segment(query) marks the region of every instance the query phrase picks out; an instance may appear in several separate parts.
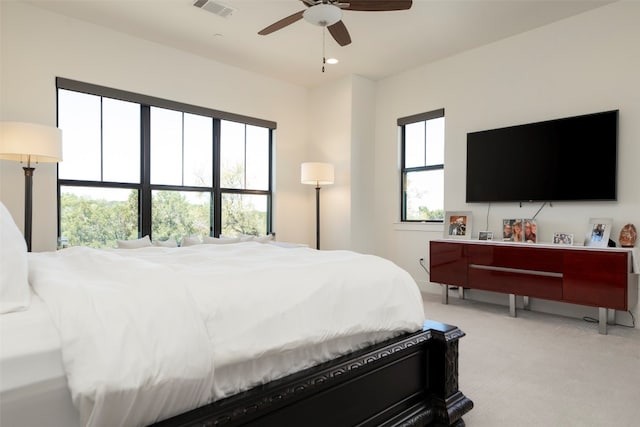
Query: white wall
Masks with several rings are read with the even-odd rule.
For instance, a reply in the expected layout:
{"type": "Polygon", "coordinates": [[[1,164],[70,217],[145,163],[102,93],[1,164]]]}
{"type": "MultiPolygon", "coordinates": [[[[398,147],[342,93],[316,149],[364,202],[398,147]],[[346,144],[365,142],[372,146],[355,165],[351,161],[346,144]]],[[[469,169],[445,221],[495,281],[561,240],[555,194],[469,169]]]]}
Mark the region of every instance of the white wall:
{"type": "MultiPolygon", "coordinates": [[[[309,126],[309,138],[311,142],[310,161],[322,161],[334,164],[336,176],[334,185],[324,186],[321,191],[321,249],[350,249],[365,253],[374,253],[373,226],[373,175],[375,100],[375,83],[361,76],[349,76],[313,89],[310,93],[309,104],[310,117],[309,126]]],[[[316,203],[310,198],[309,203],[316,203]]],[[[314,193],[309,191],[311,197],[314,193]]]]}
{"type": "MultiPolygon", "coordinates": [[[[276,190],[274,224],[278,239],[314,244],[307,230],[314,224],[300,211],[312,213],[303,187],[299,182],[299,165],[307,156],[307,93],[306,89],[152,43],[77,20],[64,17],[18,2],[0,2],[1,35],[0,120],[26,121],[52,125],[56,124],[55,77],[62,77],[234,113],[270,120],[277,122],[275,163],[276,167],[275,186],[276,190]]],[[[56,169],[54,165],[38,165],[34,177],[33,251],[56,249],[56,169]]],[[[8,207],[19,226],[23,227],[24,195],[22,166],[16,162],[0,161],[0,199],[8,207]]]]}
{"type": "Polygon", "coordinates": [[[615,220],[611,238],[616,241],[620,228],[629,221],[640,226],[640,169],[640,87],[639,80],[640,2],[625,2],[616,3],[428,65],[399,74],[378,83],[375,144],[375,199],[377,243],[377,252],[388,257],[409,271],[425,289],[439,293],[439,288],[428,284],[428,277],[416,261],[422,256],[428,261],[427,247],[429,239],[442,237],[442,227],[397,225],[399,214],[399,182],[397,118],[445,107],[446,133],[445,172],[445,209],[473,211],[474,237],[481,228],[500,233],[502,218],[534,216],[541,204],[493,204],[465,204],[466,132],[615,109],[620,109],[619,132],[618,202],[580,203],[558,202],[544,208],[537,217],[540,240],[549,242],[554,231],[573,232],[578,240],[585,235],[589,217],[611,217],[615,220]]]}
{"type": "Polygon", "coordinates": [[[374,168],[375,118],[375,83],[365,78],[355,75],[352,80],[353,95],[352,102],[352,128],[351,151],[352,186],[351,197],[351,225],[352,239],[350,249],[365,253],[375,253],[375,228],[373,203],[375,191],[374,180],[375,173],[374,168]]]}

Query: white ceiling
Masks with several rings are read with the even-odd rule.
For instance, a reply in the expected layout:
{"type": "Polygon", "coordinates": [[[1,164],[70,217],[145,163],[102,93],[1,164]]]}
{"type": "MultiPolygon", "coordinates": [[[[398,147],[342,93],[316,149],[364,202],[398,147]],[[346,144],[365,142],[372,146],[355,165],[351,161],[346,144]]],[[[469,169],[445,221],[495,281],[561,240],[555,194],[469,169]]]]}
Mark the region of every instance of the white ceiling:
{"type": "Polygon", "coordinates": [[[300,0],[213,0],[235,10],[227,19],[193,6],[194,0],[20,0],[54,12],[79,19],[221,62],[297,84],[311,87],[350,74],[356,74],[375,80],[430,62],[575,15],[611,2],[603,0],[414,0],[412,8],[406,11],[380,12],[344,11],[342,18],[353,40],[349,46],[341,47],[326,33],[326,56],[339,58],[339,65],[326,65],[326,71],[322,73],[323,29],[302,20],[266,36],[257,35],[258,31],[280,19],[306,8],[300,0]]]}

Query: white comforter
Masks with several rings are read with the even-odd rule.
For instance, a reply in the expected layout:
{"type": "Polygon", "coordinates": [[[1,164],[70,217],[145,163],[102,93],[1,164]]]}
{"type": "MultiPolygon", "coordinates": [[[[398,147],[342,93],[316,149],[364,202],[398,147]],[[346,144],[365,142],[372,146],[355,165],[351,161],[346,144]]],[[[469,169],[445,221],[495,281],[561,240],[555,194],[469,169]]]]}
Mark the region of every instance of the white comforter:
{"type": "Polygon", "coordinates": [[[72,396],[85,425],[110,427],[145,425],[217,399],[213,368],[343,337],[379,331],[409,332],[420,329],[424,315],[418,288],[408,273],[382,258],[345,251],[318,251],[306,248],[284,248],[262,243],[249,242],[223,245],[203,245],[181,248],[150,248],[108,251],[77,247],[54,252],[29,254],[30,283],[46,303],[61,334],[63,360],[72,396]]]}

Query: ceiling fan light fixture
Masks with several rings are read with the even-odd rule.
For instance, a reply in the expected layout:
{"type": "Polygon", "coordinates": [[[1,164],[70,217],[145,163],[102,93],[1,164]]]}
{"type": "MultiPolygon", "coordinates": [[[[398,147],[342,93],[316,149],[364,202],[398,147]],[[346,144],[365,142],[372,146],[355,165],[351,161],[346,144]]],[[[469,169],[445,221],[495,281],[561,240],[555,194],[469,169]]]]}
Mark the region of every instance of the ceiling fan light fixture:
{"type": "Polygon", "coordinates": [[[341,20],[342,16],[342,10],[337,6],[329,4],[317,4],[317,5],[310,7],[304,11],[303,16],[305,20],[315,25],[326,27],[330,26],[341,20]]]}
{"type": "Polygon", "coordinates": [[[336,58],[327,58],[326,61],[327,64],[333,65],[338,63],[340,61],[336,58]]]}

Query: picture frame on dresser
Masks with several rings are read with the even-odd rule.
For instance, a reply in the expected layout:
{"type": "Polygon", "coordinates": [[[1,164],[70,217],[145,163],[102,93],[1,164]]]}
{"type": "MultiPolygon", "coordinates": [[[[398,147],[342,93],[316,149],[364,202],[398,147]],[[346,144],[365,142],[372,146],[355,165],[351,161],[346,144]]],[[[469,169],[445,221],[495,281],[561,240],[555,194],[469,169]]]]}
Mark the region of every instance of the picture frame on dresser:
{"type": "Polygon", "coordinates": [[[512,218],[506,218],[508,219],[503,219],[503,231],[502,236],[503,236],[502,240],[505,241],[514,241],[514,234],[513,227],[517,220],[512,218]]]}
{"type": "Polygon", "coordinates": [[[508,219],[503,219],[503,241],[518,242],[524,242],[524,219],[520,218],[510,218],[508,219]]]}
{"type": "Polygon", "coordinates": [[[478,235],[478,239],[481,240],[493,240],[493,232],[489,231],[479,231],[478,235]]]}
{"type": "Polygon", "coordinates": [[[554,232],[553,235],[552,243],[554,244],[561,245],[573,245],[574,239],[574,234],[570,233],[562,232],[554,232]]]}
{"type": "Polygon", "coordinates": [[[613,222],[612,218],[590,218],[587,230],[585,237],[584,246],[595,247],[607,247],[613,222]]]}
{"type": "Polygon", "coordinates": [[[444,228],[444,237],[454,239],[471,239],[472,227],[472,211],[445,211],[444,228]]]}

